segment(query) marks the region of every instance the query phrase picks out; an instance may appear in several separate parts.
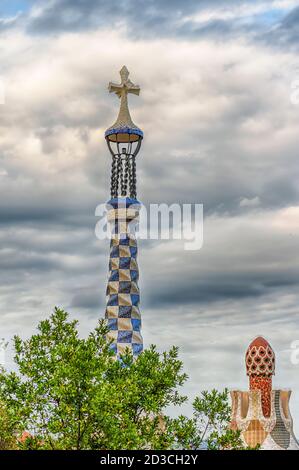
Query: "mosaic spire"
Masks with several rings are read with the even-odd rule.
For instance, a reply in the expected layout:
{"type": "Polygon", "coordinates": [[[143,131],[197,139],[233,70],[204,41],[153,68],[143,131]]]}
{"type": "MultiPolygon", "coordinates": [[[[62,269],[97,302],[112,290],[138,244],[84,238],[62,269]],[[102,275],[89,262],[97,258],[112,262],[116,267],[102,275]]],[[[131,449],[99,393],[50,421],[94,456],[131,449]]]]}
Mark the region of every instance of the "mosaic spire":
{"type": "Polygon", "coordinates": [[[135,228],[138,221],[140,206],[136,192],[136,163],[135,159],[140,149],[143,133],[132,121],[128,106],[128,93],[139,95],[140,87],[129,80],[129,72],[125,66],[120,70],[121,84],[109,83],[109,92],[115,92],[121,100],[119,114],[115,123],[105,131],[105,136],[112,158],[111,181],[111,198],[107,203],[108,220],[111,227],[111,236],[109,270],[109,275],[107,289],[107,302],[105,316],[110,330],[107,336],[112,342],[111,347],[118,359],[128,349],[135,357],[143,351],[143,340],[141,334],[141,318],[139,308],[139,290],[138,283],[139,273],[137,261],[137,243],[135,233],[135,228]]]}
{"type": "Polygon", "coordinates": [[[259,336],[252,341],[247,349],[245,358],[247,375],[249,376],[249,391],[245,391],[235,390],[231,392],[232,406],[231,429],[240,431],[243,444],[252,448],[259,446],[261,450],[299,450],[299,445],[294,434],[293,425],[289,404],[291,393],[289,390],[272,390],[272,377],[275,372],[275,354],[269,343],[263,337],[259,336]]]}
{"type": "Polygon", "coordinates": [[[275,355],[273,350],[268,342],[261,336],[252,341],[247,350],[245,359],[247,375],[249,376],[249,380],[250,390],[261,390],[261,395],[262,407],[264,416],[269,417],[271,412],[271,401],[272,381],[272,377],[275,373],[275,355]]]}

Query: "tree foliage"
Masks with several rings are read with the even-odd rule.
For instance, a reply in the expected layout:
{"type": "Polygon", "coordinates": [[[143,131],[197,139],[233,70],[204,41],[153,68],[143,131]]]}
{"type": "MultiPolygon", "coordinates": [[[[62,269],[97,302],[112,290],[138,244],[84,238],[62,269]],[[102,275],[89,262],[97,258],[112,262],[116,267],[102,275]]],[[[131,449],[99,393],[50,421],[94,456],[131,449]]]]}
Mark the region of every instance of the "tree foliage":
{"type": "Polygon", "coordinates": [[[0,450],[11,450],[17,449],[17,441],[16,437],[19,431],[18,420],[13,413],[13,409],[8,409],[5,403],[1,402],[0,405],[0,450]]]}

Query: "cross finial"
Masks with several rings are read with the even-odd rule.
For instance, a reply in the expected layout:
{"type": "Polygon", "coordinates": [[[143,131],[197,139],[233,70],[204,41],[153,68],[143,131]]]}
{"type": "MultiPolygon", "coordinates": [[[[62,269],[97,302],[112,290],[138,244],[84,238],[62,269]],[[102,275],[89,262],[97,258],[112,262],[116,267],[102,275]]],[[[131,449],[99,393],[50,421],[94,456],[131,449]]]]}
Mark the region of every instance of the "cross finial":
{"type": "Polygon", "coordinates": [[[126,66],[123,66],[121,70],[120,69],[121,82],[120,84],[116,84],[112,82],[110,82],[108,88],[110,93],[111,92],[115,92],[119,97],[120,99],[124,94],[125,96],[129,93],[132,93],[138,95],[139,95],[140,91],[140,87],[137,85],[133,84],[129,78],[129,72],[126,66]]]}
{"type": "Polygon", "coordinates": [[[120,84],[110,82],[108,87],[109,91],[117,94],[117,96],[121,99],[119,113],[116,122],[111,127],[106,130],[105,137],[112,141],[116,141],[116,134],[119,142],[138,141],[143,135],[142,131],[133,122],[131,118],[128,106],[128,93],[132,93],[139,96],[140,90],[139,85],[133,84],[129,78],[129,72],[125,65],[120,71],[121,80],[120,84]]]}

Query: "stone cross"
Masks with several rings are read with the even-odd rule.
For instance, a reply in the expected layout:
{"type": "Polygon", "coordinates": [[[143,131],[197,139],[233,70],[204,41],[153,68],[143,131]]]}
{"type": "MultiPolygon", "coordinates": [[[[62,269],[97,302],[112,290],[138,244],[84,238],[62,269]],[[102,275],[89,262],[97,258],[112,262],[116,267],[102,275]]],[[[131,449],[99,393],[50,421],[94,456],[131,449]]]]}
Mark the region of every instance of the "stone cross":
{"type": "Polygon", "coordinates": [[[140,91],[140,87],[138,85],[134,85],[129,79],[129,72],[126,66],[123,66],[121,70],[120,69],[121,82],[120,84],[116,84],[112,82],[110,82],[108,87],[109,91],[110,92],[114,92],[121,98],[129,93],[133,93],[134,94],[139,95],[140,91]]]}
{"type": "Polygon", "coordinates": [[[121,83],[117,84],[110,82],[108,88],[110,92],[115,92],[121,100],[119,113],[116,121],[111,128],[125,128],[136,129],[137,127],[133,122],[131,118],[128,106],[128,100],[127,96],[129,92],[139,96],[140,91],[140,87],[138,85],[134,85],[129,79],[129,70],[124,65],[120,71],[121,83]]]}

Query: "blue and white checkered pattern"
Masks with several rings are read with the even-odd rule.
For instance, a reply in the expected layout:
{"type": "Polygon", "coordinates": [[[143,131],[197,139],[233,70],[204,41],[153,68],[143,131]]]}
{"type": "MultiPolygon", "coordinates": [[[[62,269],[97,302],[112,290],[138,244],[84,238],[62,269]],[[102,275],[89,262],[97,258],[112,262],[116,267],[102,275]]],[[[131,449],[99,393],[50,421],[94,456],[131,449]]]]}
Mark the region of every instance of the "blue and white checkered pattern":
{"type": "Polygon", "coordinates": [[[112,226],[112,234],[110,250],[109,273],[109,278],[107,288],[107,303],[105,316],[108,321],[109,332],[106,339],[112,340],[111,347],[118,358],[125,352],[127,348],[136,356],[142,352],[143,348],[143,340],[141,334],[141,318],[139,308],[139,296],[138,279],[139,275],[137,261],[137,242],[134,234],[129,231],[129,223],[137,219],[139,211],[140,205],[137,200],[126,198],[119,198],[108,201],[108,218],[112,226]]]}

